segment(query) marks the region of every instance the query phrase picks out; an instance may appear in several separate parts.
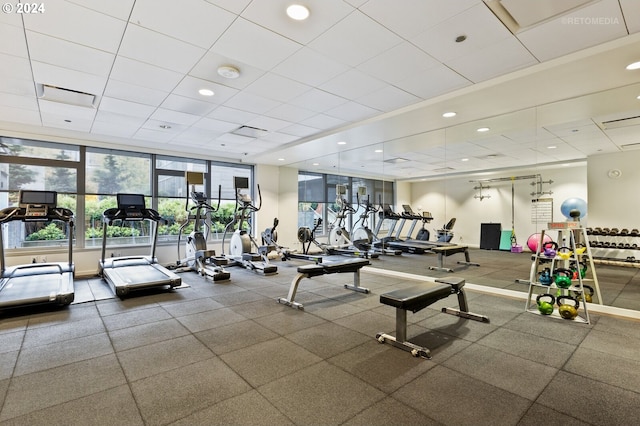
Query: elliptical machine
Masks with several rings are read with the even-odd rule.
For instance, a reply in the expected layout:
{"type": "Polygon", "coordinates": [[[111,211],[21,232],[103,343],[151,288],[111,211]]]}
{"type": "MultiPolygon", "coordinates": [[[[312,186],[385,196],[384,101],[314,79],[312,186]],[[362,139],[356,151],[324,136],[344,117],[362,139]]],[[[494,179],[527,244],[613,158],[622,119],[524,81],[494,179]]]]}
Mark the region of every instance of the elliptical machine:
{"type": "Polygon", "coordinates": [[[251,214],[260,210],[262,203],[262,199],[259,185],[257,186],[259,199],[259,206],[254,205],[249,193],[248,195],[249,183],[248,177],[234,177],[234,187],[236,195],[236,204],[234,214],[232,221],[227,224],[223,236],[223,251],[228,232],[232,232],[229,243],[229,250],[226,256],[229,261],[231,266],[243,266],[248,269],[265,274],[272,274],[277,272],[277,266],[270,264],[267,256],[269,252],[276,248],[268,245],[258,245],[254,238],[247,229],[250,229],[251,214]],[[258,252],[251,251],[254,246],[258,252]]]}
{"type": "Polygon", "coordinates": [[[355,210],[351,204],[344,197],[346,194],[346,186],[338,184],[336,187],[336,203],[339,207],[339,210],[336,215],[336,220],[331,224],[328,239],[328,245],[332,247],[344,249],[353,245],[349,235],[349,233],[345,227],[345,219],[355,213],[355,210]]]}
{"type": "Polygon", "coordinates": [[[387,255],[402,255],[402,250],[387,248],[389,247],[376,247],[374,243],[380,241],[368,225],[369,216],[377,212],[378,208],[370,203],[369,195],[366,192],[366,187],[359,187],[356,195],[359,208],[362,208],[363,210],[355,224],[352,233],[353,245],[361,250],[366,250],[370,253],[375,254],[377,253],[387,255]],[[364,201],[360,200],[364,197],[364,201]]]}
{"type": "Polygon", "coordinates": [[[204,185],[204,174],[196,172],[185,172],[188,196],[185,205],[187,216],[186,220],[180,227],[178,235],[178,259],[177,264],[178,268],[187,268],[196,272],[202,276],[210,278],[214,281],[221,281],[230,279],[230,273],[224,270],[223,266],[228,263],[226,258],[222,256],[216,256],[215,250],[208,250],[206,241],[210,231],[210,227],[206,220],[206,216],[219,210],[221,195],[221,186],[219,186],[218,201],[216,208],[207,203],[206,194],[195,190],[196,185],[204,185]],[[180,253],[181,239],[185,229],[193,219],[194,228],[187,237],[185,247],[186,257],[182,259],[180,253]],[[189,208],[189,197],[196,204],[189,208]],[[201,232],[204,226],[205,232],[201,232]]]}

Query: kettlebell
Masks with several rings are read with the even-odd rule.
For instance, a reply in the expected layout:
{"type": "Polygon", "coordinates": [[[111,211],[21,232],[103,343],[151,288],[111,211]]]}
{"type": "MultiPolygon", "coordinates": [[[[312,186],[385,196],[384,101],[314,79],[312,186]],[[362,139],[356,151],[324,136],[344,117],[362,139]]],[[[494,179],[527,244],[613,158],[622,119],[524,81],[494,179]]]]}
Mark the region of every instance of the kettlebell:
{"type": "Polygon", "coordinates": [[[579,261],[577,265],[575,261],[570,262],[570,269],[572,272],[572,279],[578,280],[578,273],[580,274],[580,278],[585,278],[587,270],[587,263],[584,261],[579,261]]]}
{"type": "Polygon", "coordinates": [[[543,293],[538,295],[536,299],[537,307],[540,313],[544,315],[549,315],[553,313],[554,309],[554,305],[556,300],[553,295],[547,293],[543,293]],[[541,300],[544,298],[550,299],[550,301],[546,300],[541,300]]]}
{"type": "Polygon", "coordinates": [[[575,298],[571,296],[559,296],[556,300],[559,307],[558,312],[562,318],[571,320],[575,319],[578,313],[579,301],[575,298]],[[573,304],[564,303],[565,300],[571,301],[573,304]]]}
{"type": "Polygon", "coordinates": [[[549,268],[544,268],[540,273],[538,279],[541,285],[551,285],[553,281],[553,277],[551,276],[551,272],[549,268]]]}
{"type": "Polygon", "coordinates": [[[545,242],[542,247],[543,249],[543,254],[547,257],[555,257],[557,252],[558,246],[556,242],[551,241],[549,242],[545,242]]]}
{"type": "MultiPolygon", "coordinates": [[[[593,287],[587,285],[583,285],[584,297],[584,301],[587,302],[591,303],[593,299],[594,291],[593,287]]],[[[583,300],[582,299],[582,295],[579,291],[574,291],[574,295],[577,301],[583,300]]]]}
{"type": "Polygon", "coordinates": [[[577,242],[575,252],[579,255],[583,255],[586,250],[586,245],[582,243],[578,243],[577,242]]]}
{"type": "Polygon", "coordinates": [[[554,271],[554,281],[559,288],[567,288],[571,286],[571,277],[572,273],[569,269],[563,268],[556,268],[554,271]]]}
{"type": "Polygon", "coordinates": [[[557,249],[556,255],[560,257],[560,258],[564,260],[568,260],[572,257],[573,253],[569,247],[564,246],[557,249]]]}

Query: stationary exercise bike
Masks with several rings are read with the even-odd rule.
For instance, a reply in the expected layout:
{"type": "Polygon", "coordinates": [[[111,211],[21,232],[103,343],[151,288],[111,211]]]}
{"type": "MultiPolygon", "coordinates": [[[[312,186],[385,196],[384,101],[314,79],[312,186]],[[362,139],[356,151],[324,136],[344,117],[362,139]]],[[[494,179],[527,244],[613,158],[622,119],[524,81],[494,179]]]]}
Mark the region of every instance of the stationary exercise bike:
{"type": "MultiPolygon", "coordinates": [[[[286,261],[292,259],[297,259],[311,261],[315,262],[316,264],[322,262],[322,255],[317,255],[309,254],[308,249],[311,243],[312,234],[303,233],[301,238],[300,229],[309,229],[307,228],[300,228],[298,231],[298,237],[303,246],[303,253],[299,253],[277,243],[278,236],[277,235],[277,227],[279,223],[278,218],[274,218],[273,226],[270,228],[266,228],[264,232],[261,235],[263,245],[274,247],[281,259],[281,260],[286,261]],[[309,246],[305,246],[308,242],[309,246]]],[[[310,232],[315,232],[315,229],[310,232]]]]}
{"type": "Polygon", "coordinates": [[[234,185],[236,196],[236,204],[234,214],[232,221],[227,224],[223,236],[223,251],[228,233],[232,232],[229,243],[229,250],[226,256],[232,266],[234,265],[243,266],[248,269],[266,274],[277,273],[277,267],[270,264],[267,256],[269,252],[276,248],[268,245],[259,245],[247,229],[252,228],[250,223],[252,213],[259,211],[262,204],[262,199],[259,185],[257,186],[259,199],[259,206],[254,205],[250,195],[248,193],[249,185],[248,178],[240,177],[234,177],[234,185]],[[254,246],[258,252],[251,251],[254,246]]]}
{"type": "Polygon", "coordinates": [[[206,220],[208,216],[217,211],[220,205],[221,189],[219,185],[218,202],[215,208],[207,203],[206,194],[195,190],[196,185],[202,185],[204,181],[204,173],[185,172],[188,196],[185,206],[187,217],[184,223],[180,226],[178,236],[178,256],[177,267],[193,270],[202,276],[210,278],[214,281],[228,280],[231,274],[222,267],[229,262],[222,256],[216,256],[215,250],[208,250],[206,241],[210,231],[210,227],[206,220]],[[180,249],[182,236],[186,228],[193,219],[194,226],[187,237],[185,247],[186,257],[181,258],[180,249]],[[189,207],[189,198],[194,202],[195,206],[189,207]],[[204,226],[205,232],[201,231],[204,226]]]}

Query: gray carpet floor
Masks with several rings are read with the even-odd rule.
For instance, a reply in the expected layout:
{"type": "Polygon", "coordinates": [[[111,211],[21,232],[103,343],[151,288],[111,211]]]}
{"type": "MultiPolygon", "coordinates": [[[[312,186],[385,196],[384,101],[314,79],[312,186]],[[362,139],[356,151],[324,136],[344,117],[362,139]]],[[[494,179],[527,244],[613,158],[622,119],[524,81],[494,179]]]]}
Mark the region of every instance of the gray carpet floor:
{"type": "MultiPolygon", "coordinates": [[[[240,268],[230,268],[231,281],[215,284],[189,272],[181,274],[186,287],[171,291],[147,291],[122,300],[112,297],[106,284],[97,278],[77,280],[77,302],[65,309],[35,309],[3,313],[0,319],[0,425],[162,425],[166,424],[247,425],[403,425],[512,425],[555,424],[632,425],[640,420],[640,329],[638,322],[605,315],[591,315],[591,325],[526,313],[524,301],[468,291],[470,310],[490,317],[489,325],[440,313],[442,306],[457,306],[455,296],[444,299],[408,317],[410,341],[431,348],[433,359],[425,360],[374,339],[377,332],[395,333],[395,309],[379,303],[379,294],[417,284],[414,280],[380,274],[375,268],[432,276],[452,275],[467,278],[467,282],[526,291],[528,286],[513,282],[517,278],[529,278],[529,255],[472,250],[471,257],[480,267],[456,265],[456,255],[445,260],[457,270],[451,274],[427,271],[425,267],[438,263],[434,255],[407,255],[371,260],[373,265],[361,274],[361,285],[370,289],[369,295],[345,290],[342,285],[352,280],[351,274],[328,275],[302,281],[296,300],[305,305],[300,311],[275,302],[286,295],[300,262],[277,262],[277,275],[262,276],[240,268]]],[[[634,304],[636,269],[605,267],[597,269],[604,300],[634,304]]]]}

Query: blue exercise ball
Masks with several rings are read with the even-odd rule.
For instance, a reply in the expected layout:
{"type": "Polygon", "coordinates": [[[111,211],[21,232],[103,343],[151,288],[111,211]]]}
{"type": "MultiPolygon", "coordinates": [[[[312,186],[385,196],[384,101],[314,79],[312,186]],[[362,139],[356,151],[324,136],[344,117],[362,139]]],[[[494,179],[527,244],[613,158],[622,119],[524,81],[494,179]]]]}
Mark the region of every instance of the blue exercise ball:
{"type": "Polygon", "coordinates": [[[571,212],[573,210],[579,211],[579,217],[582,218],[587,214],[587,202],[580,198],[569,198],[562,203],[560,208],[563,215],[568,219],[573,219],[571,212]]]}

